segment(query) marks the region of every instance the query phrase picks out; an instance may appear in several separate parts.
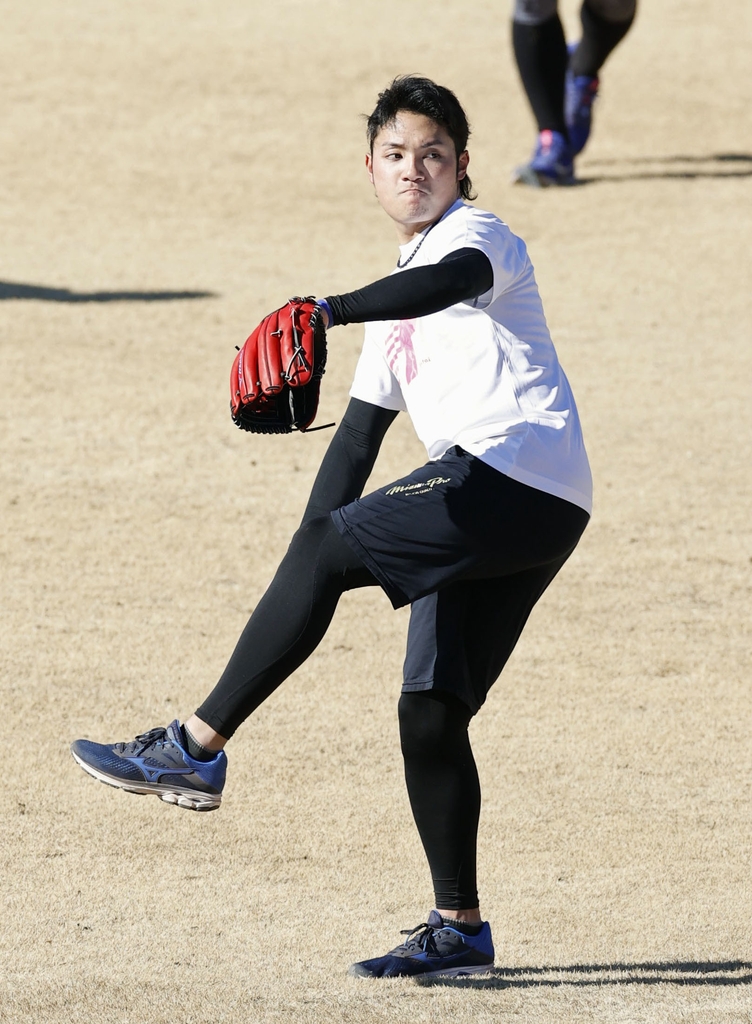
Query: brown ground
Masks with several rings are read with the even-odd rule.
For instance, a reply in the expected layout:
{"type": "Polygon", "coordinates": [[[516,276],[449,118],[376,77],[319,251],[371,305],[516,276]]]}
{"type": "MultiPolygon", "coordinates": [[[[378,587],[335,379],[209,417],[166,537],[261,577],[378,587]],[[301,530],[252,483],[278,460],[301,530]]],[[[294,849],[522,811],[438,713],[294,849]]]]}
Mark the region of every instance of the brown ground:
{"type": "MultiPolygon", "coordinates": [[[[242,1021],[673,1022],[752,1022],[752,761],[749,671],[752,303],[748,272],[752,189],[749,56],[752,18],[747,0],[644,2],[634,31],[607,66],[593,142],[578,166],[582,187],[539,194],[507,185],[509,169],[528,154],[533,132],[510,55],[506,3],[298,0],[2,2],[0,146],[1,473],[3,764],[1,795],[0,1020],[98,1024],[235,1024],[242,1021]],[[296,525],[328,434],[266,439],[240,434],[227,416],[227,377],[235,346],[259,317],[292,293],[345,291],[389,272],[395,255],[392,228],[373,200],[362,170],[362,113],[395,72],[422,71],[457,89],[475,124],[471,163],[481,205],[499,212],[529,243],[556,343],[578,396],[596,481],[596,515],[577,553],[540,607],[472,732],[485,792],[480,851],[483,909],[494,924],[499,967],[492,977],[441,985],[359,982],[344,975],[351,960],[382,952],[431,907],[429,882],[403,790],[395,714],[406,620],[377,591],[348,595],[323,646],[235,738],[222,811],[200,816],[96,785],[71,762],[67,744],[78,735],[113,741],[190,712],[214,682],[296,525]]],[[[320,422],[340,417],[359,346],[358,328],[334,333],[320,422]]],[[[382,483],[423,458],[407,423],[396,425],[375,474],[382,483]]],[[[562,7],[570,36],[577,34],[576,2],[562,7]]]]}

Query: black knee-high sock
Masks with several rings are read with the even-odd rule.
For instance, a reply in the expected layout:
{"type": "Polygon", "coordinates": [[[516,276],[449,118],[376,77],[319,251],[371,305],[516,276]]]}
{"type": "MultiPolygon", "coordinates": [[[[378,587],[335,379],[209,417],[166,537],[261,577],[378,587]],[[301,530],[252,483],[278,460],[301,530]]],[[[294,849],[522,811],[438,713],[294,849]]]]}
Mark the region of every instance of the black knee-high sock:
{"type": "Polygon", "coordinates": [[[223,736],[229,738],[243,721],[313,652],[325,634],[343,591],[359,587],[376,585],[377,581],[338,532],[329,514],[306,521],[297,532],[271,584],[252,615],[219,682],[195,714],[223,736]]]}
{"type": "Polygon", "coordinates": [[[515,57],[522,82],[540,131],[548,129],[559,132],[567,138],[567,130],[564,117],[564,84],[568,58],[564,32],[558,13],[539,25],[531,25],[513,21],[512,38],[515,57]]]}
{"type": "Polygon", "coordinates": [[[413,814],[430,867],[437,909],[456,910],[478,907],[476,872],[477,833],[480,810],[480,785],[467,730],[472,714],[469,708],[452,695],[435,690],[403,694],[399,702],[399,722],[407,788],[413,814]]]}
{"type": "Polygon", "coordinates": [[[597,76],[608,56],[628,32],[634,20],[635,9],[625,21],[609,21],[593,10],[585,0],[581,9],[581,19],[583,31],[582,38],[571,59],[571,71],[576,76],[597,76]]]}

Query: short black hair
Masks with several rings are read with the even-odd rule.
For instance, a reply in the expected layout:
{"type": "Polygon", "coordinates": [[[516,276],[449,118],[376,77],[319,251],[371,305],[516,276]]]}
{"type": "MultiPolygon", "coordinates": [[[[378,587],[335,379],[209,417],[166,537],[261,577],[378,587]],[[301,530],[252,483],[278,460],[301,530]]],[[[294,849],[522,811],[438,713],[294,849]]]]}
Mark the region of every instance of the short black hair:
{"type": "MultiPolygon", "coordinates": [[[[388,88],[380,93],[374,110],[367,118],[367,140],[372,154],[375,138],[381,130],[394,122],[399,112],[404,110],[425,116],[446,130],[454,144],[457,157],[466,150],[471,128],[464,110],[453,92],[427,78],[413,75],[403,75],[395,78],[388,88]]],[[[459,193],[464,200],[471,200],[475,198],[470,177],[466,175],[459,183],[459,193]]]]}

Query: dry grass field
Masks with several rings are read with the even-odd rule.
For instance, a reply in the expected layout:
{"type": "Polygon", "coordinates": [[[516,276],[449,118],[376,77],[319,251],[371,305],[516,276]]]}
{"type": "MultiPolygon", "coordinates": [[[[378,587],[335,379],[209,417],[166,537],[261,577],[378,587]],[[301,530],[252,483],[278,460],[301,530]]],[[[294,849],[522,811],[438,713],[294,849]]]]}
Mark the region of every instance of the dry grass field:
{"type": "MultiPolygon", "coordinates": [[[[508,185],[510,167],[528,155],[534,131],[511,57],[507,3],[412,0],[228,0],[0,1],[0,372],[2,782],[0,786],[0,1022],[11,1024],[194,1024],[454,1021],[458,1024],[704,1024],[752,1022],[752,714],[750,664],[752,373],[752,86],[749,73],[752,15],[748,0],[643,0],[634,30],[606,67],[593,140],[578,165],[580,187],[538,192],[508,185]],[[480,841],[482,908],[494,925],[498,966],[491,975],[444,983],[364,982],[345,976],[350,961],[383,952],[431,909],[431,886],[404,792],[395,721],[406,620],[376,590],[347,595],[321,649],[236,735],[222,810],[202,816],[96,785],[68,756],[74,737],[114,741],[191,712],[214,682],[293,533],[330,433],[269,439],[241,434],[229,420],[227,379],[235,348],[262,315],[292,294],[344,292],[390,272],[396,252],[392,227],[375,203],[363,171],[363,114],[396,72],[424,72],[457,90],[474,123],[471,170],[481,206],[498,212],[529,244],[556,344],[579,401],[596,484],[595,516],[577,552],[543,601],[471,732],[485,792],[480,841]]],[[[333,331],[320,422],[340,418],[361,341],[359,328],[333,331]]],[[[424,458],[407,422],[396,422],[374,473],[381,484],[424,458]]],[[[561,4],[570,38],[577,34],[577,2],[561,4]]]]}

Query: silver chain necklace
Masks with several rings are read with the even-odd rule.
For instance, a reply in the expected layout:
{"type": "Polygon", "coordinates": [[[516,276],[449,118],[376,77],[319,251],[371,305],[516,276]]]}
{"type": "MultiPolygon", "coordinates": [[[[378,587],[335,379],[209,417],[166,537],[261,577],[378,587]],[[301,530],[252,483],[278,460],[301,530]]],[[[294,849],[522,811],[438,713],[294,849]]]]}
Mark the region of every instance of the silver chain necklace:
{"type": "Polygon", "coordinates": [[[421,247],[427,236],[435,225],[436,222],[430,225],[423,235],[419,242],[410,255],[402,264],[398,258],[396,265],[398,269],[402,269],[408,265],[413,259],[421,247]]]}

